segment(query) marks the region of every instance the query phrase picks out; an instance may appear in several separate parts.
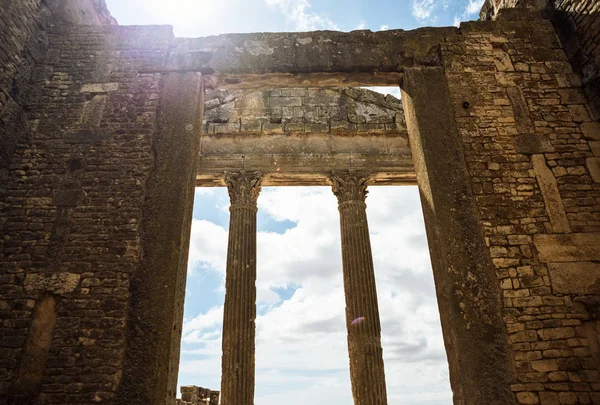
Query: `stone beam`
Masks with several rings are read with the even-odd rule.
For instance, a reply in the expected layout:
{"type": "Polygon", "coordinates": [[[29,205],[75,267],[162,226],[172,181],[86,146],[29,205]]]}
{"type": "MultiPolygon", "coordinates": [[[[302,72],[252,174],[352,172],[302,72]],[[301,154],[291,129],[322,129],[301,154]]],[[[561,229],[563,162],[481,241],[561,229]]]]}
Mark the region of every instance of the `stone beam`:
{"type": "Polygon", "coordinates": [[[196,186],[225,186],[224,172],[238,170],[259,171],[264,174],[262,185],[267,186],[328,186],[331,172],[351,169],[371,172],[369,185],[416,185],[416,177],[406,133],[398,133],[347,135],[324,134],[296,135],[232,134],[202,135],[196,182],[196,186]]]}
{"type": "Polygon", "coordinates": [[[410,31],[394,30],[375,32],[364,30],[348,32],[323,31],[300,33],[275,33],[231,34],[199,38],[178,38],[173,41],[173,47],[165,64],[158,71],[198,71],[203,73],[207,87],[224,88],[293,87],[310,85],[329,86],[399,85],[404,68],[418,66],[440,66],[439,45],[445,38],[457,34],[458,29],[454,27],[439,28],[424,28],[410,31]]]}

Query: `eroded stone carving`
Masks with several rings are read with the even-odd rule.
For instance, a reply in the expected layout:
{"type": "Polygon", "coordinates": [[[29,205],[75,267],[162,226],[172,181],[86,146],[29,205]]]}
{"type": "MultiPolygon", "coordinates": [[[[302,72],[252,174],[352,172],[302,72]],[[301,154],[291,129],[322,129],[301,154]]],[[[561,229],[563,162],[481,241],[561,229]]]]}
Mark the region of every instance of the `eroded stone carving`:
{"type": "Polygon", "coordinates": [[[241,171],[237,173],[226,173],[226,181],[232,206],[237,205],[251,205],[256,207],[257,200],[261,190],[262,173],[258,172],[251,172],[241,171]]]}
{"type": "Polygon", "coordinates": [[[351,201],[359,201],[364,202],[368,194],[367,187],[367,183],[369,179],[369,174],[350,171],[347,173],[334,173],[331,178],[332,184],[332,189],[340,204],[351,201]]]}

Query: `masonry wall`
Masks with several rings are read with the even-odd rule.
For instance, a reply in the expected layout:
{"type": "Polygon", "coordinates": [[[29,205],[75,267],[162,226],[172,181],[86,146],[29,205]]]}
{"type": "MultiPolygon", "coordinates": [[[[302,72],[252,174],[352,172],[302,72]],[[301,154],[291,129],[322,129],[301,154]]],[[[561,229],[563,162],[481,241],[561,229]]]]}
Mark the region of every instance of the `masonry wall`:
{"type": "Polygon", "coordinates": [[[3,5],[0,15],[0,38],[7,38],[0,42],[0,196],[6,193],[5,187],[7,179],[7,168],[15,146],[17,134],[25,130],[25,122],[23,104],[28,88],[27,83],[35,62],[43,57],[46,49],[47,36],[45,29],[50,19],[51,11],[42,4],[40,0],[25,0],[18,2],[9,2],[3,5]]]}
{"type": "Polygon", "coordinates": [[[9,166],[10,175],[0,231],[1,301],[3,323],[0,327],[0,392],[4,401],[23,403],[38,398],[44,403],[92,403],[113,400],[123,372],[126,321],[131,291],[131,277],[140,265],[143,242],[142,212],[148,192],[148,182],[160,156],[156,142],[162,77],[156,74],[137,74],[140,67],[164,59],[172,34],[169,28],[130,28],[99,26],[56,26],[50,31],[47,57],[36,66],[33,74],[35,87],[26,103],[28,131],[18,134],[16,149],[9,166]],[[40,317],[36,315],[37,304],[49,295],[55,299],[54,309],[43,317],[50,319],[50,340],[46,358],[29,354],[36,343],[27,341],[40,317]],[[27,367],[23,359],[36,356],[36,364],[27,367]]]}
{"type": "MultiPolygon", "coordinates": [[[[492,20],[497,18],[501,13],[512,12],[511,9],[525,9],[542,12],[551,19],[568,58],[572,65],[575,72],[581,76],[584,91],[591,109],[592,118],[600,121],[600,28],[597,22],[600,11],[600,3],[594,0],[486,0],[480,14],[482,20],[492,20]]],[[[513,15],[518,17],[518,12],[513,15]]]]}
{"type": "Polygon", "coordinates": [[[384,95],[367,89],[353,88],[287,88],[279,89],[240,91],[207,91],[203,132],[210,134],[260,133],[271,134],[325,133],[348,134],[359,134],[405,131],[406,127],[401,101],[391,95],[384,95]]]}
{"type": "MultiPolygon", "coordinates": [[[[26,113],[22,130],[11,129],[15,146],[7,165],[8,171],[0,224],[0,401],[17,404],[38,401],[50,404],[158,404],[174,402],[187,250],[199,134],[202,124],[203,90],[199,74],[163,71],[174,38],[169,27],[59,26],[48,32],[48,50],[31,71],[31,89],[21,103],[26,113]]],[[[498,331],[497,336],[475,336],[473,352],[483,352],[480,342],[494,341],[510,354],[505,363],[490,365],[504,372],[510,391],[503,401],[525,404],[585,404],[600,402],[596,322],[600,274],[600,130],[577,75],[550,22],[520,11],[517,19],[462,24],[459,31],[445,30],[437,55],[441,55],[446,88],[458,135],[458,147],[442,136],[434,141],[449,148],[437,158],[462,166],[465,194],[452,203],[474,226],[472,235],[454,235],[457,251],[467,238],[484,247],[478,258],[492,274],[471,273],[471,267],[442,269],[456,277],[457,283],[446,287],[456,297],[456,317],[471,330],[498,331]],[[470,204],[477,211],[472,215],[465,207],[470,204]],[[482,308],[497,311],[491,318],[482,308]],[[478,284],[482,279],[493,280],[492,284],[478,284]]],[[[281,113],[267,123],[284,132],[288,123],[281,113]]],[[[385,110],[378,125],[398,125],[398,118],[385,110]]],[[[204,123],[215,131],[225,123],[219,114],[204,123]]],[[[454,174],[439,171],[428,174],[443,183],[454,174]]],[[[333,121],[317,114],[315,122],[302,120],[303,126],[333,121]]],[[[271,93],[267,100],[301,97],[271,93]]],[[[12,118],[1,127],[6,130],[18,120],[12,118]]],[[[455,215],[441,209],[440,217],[455,215]]]]}
{"type": "Polygon", "coordinates": [[[3,209],[2,197],[6,192],[5,188],[8,180],[8,169],[19,137],[27,133],[26,103],[39,78],[34,76],[34,67],[44,59],[48,46],[48,31],[50,23],[85,24],[90,25],[111,24],[116,22],[110,15],[104,0],[87,0],[75,2],[71,0],[24,0],[22,1],[10,1],[3,4],[0,16],[0,85],[0,210],[3,209]]]}
{"type": "Polygon", "coordinates": [[[580,73],[583,83],[584,91],[590,104],[593,119],[600,122],[600,26],[598,22],[600,15],[600,2],[593,0],[554,0],[553,21],[566,53],[573,66],[575,72],[580,73]]]}
{"type": "Polygon", "coordinates": [[[462,23],[460,29],[461,35],[442,44],[444,64],[459,133],[462,140],[471,188],[503,300],[503,316],[507,331],[516,378],[511,388],[520,404],[581,404],[600,403],[600,375],[593,351],[593,339],[586,340],[587,323],[595,316],[575,302],[581,296],[599,294],[597,286],[600,279],[600,169],[598,144],[600,128],[593,120],[578,77],[556,37],[551,23],[521,11],[521,21],[499,19],[496,23],[484,22],[462,23]]]}

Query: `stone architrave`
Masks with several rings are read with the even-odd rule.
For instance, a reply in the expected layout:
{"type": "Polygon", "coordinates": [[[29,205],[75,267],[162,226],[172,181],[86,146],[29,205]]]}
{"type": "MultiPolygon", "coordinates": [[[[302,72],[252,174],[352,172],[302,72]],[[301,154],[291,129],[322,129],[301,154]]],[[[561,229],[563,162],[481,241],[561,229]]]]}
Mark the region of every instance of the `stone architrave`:
{"type": "Polygon", "coordinates": [[[255,369],[256,268],[256,227],[257,199],[261,189],[261,172],[226,173],[226,179],[230,200],[230,220],[226,272],[226,290],[224,310],[222,354],[221,405],[252,405],[254,401],[255,369]]]}
{"type": "Polygon", "coordinates": [[[381,343],[381,331],[373,263],[365,205],[368,175],[349,172],[332,176],[333,191],[338,200],[340,216],[342,250],[343,272],[346,306],[346,319],[352,390],[355,405],[386,405],[387,399],[385,377],[381,343]]]}

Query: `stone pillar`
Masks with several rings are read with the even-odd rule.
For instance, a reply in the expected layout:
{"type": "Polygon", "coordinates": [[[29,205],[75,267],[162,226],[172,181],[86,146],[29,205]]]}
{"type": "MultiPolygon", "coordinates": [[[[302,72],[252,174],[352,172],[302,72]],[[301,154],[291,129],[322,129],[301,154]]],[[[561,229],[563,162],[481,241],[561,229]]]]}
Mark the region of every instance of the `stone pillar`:
{"type": "Polygon", "coordinates": [[[257,199],[261,189],[261,174],[257,172],[249,173],[243,171],[236,173],[227,173],[226,178],[231,204],[228,249],[226,271],[226,290],[224,311],[222,355],[221,405],[252,405],[254,401],[255,363],[256,274],[256,225],[257,199]]]}
{"type": "Polygon", "coordinates": [[[344,284],[346,304],[346,320],[348,335],[348,344],[352,390],[355,405],[386,405],[387,401],[384,367],[381,343],[381,331],[372,255],[366,214],[367,176],[351,172],[332,176],[333,191],[338,200],[340,216],[344,284]]]}

